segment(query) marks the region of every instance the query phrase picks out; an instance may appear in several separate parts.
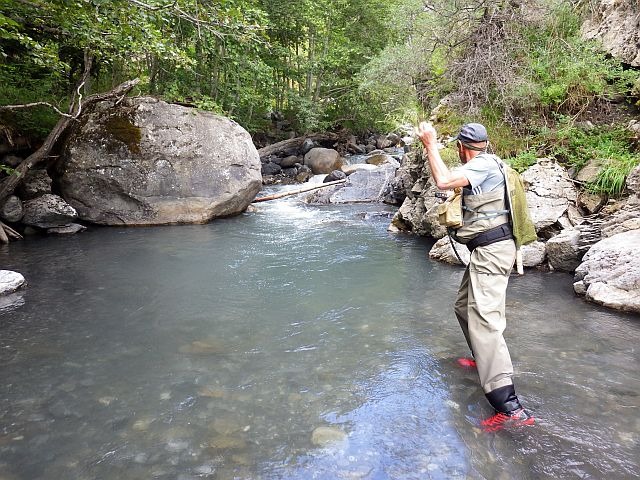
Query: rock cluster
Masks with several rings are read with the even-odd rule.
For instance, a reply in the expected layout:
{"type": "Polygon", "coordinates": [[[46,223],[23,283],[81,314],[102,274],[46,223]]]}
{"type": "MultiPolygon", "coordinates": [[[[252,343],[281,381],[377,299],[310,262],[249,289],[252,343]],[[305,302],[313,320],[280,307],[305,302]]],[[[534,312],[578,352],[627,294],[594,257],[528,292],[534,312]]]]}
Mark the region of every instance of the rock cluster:
{"type": "Polygon", "coordinates": [[[339,140],[336,136],[316,139],[308,138],[299,143],[295,143],[276,152],[261,157],[261,171],[263,178],[263,184],[267,185],[279,183],[302,183],[308,181],[313,175],[328,174],[336,170],[341,170],[348,174],[352,173],[347,157],[355,155],[367,155],[368,163],[377,165],[385,162],[385,158],[403,148],[408,151],[414,139],[409,133],[409,126],[404,126],[396,132],[383,135],[370,134],[361,139],[354,136],[339,140]],[[376,154],[380,154],[380,158],[374,158],[376,154]]]}
{"type": "MultiPolygon", "coordinates": [[[[54,167],[29,171],[15,193],[0,204],[0,220],[55,234],[77,233],[86,227],[73,222],[78,219],[88,223],[108,225],[153,225],[183,223],[204,223],[218,217],[234,215],[245,210],[261,187],[260,160],[250,135],[238,124],[227,118],[146,97],[137,97],[118,102],[102,102],[83,115],[64,143],[60,157],[54,167]]],[[[3,158],[4,165],[21,163],[12,156],[3,158]]]]}
{"type": "MultiPolygon", "coordinates": [[[[634,251],[634,247],[640,239],[640,166],[635,168],[627,178],[628,199],[611,202],[603,208],[595,212],[580,205],[578,192],[568,170],[550,159],[540,159],[522,174],[531,215],[536,227],[539,240],[522,248],[523,264],[527,267],[538,267],[568,272],[575,272],[576,278],[574,286],[576,293],[585,295],[588,300],[622,310],[640,312],[640,261],[634,251]]],[[[389,231],[406,231],[439,239],[428,254],[432,259],[454,264],[460,263],[447,238],[445,229],[438,224],[436,209],[441,200],[435,197],[437,191],[425,161],[417,156],[410,155],[395,177],[404,179],[406,197],[389,226],[389,231]]],[[[468,261],[468,249],[458,244],[456,250],[464,262],[468,261]]],[[[592,163],[586,168],[594,168],[592,163]]]]}

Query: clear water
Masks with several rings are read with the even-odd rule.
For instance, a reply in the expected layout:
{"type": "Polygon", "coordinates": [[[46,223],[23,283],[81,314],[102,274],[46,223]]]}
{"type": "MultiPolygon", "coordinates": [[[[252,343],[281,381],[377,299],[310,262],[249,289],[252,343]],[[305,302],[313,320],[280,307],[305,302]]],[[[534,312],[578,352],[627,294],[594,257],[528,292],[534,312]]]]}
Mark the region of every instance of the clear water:
{"type": "Polygon", "coordinates": [[[426,240],[386,233],[391,209],[374,205],[310,207],[288,198],[259,204],[259,211],[205,225],[155,228],[98,228],[67,238],[34,238],[0,249],[0,268],[21,271],[29,281],[28,288],[0,307],[0,480],[81,479],[456,479],[635,478],[640,470],[640,318],[593,307],[572,295],[570,275],[533,272],[512,279],[509,289],[507,338],[517,373],[517,387],[522,400],[538,419],[535,427],[485,434],[476,425],[490,414],[474,373],[456,368],[455,358],[468,353],[451,308],[462,270],[429,261],[426,240]],[[342,439],[319,446],[311,440],[317,427],[327,427],[342,439]]]}

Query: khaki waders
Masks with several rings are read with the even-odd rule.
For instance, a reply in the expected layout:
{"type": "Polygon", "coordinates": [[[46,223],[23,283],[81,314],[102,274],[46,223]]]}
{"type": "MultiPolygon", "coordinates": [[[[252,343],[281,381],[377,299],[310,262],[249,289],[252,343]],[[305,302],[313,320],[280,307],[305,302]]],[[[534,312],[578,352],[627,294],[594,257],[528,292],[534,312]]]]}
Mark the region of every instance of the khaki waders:
{"type": "Polygon", "coordinates": [[[470,262],[466,269],[459,288],[454,310],[476,362],[481,385],[485,393],[504,387],[512,385],[513,368],[509,352],[503,335],[506,325],[505,302],[508,279],[516,258],[516,249],[514,241],[510,239],[475,248],[471,254],[470,262]]]}

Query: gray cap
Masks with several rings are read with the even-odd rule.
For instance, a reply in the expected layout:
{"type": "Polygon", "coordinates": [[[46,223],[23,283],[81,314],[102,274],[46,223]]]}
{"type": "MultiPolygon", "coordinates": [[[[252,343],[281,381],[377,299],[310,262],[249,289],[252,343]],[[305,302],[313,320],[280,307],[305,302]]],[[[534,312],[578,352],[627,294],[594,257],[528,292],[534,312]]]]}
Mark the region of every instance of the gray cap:
{"type": "Polygon", "coordinates": [[[483,142],[488,140],[488,136],[486,128],[482,125],[478,123],[470,123],[463,125],[459,133],[455,138],[455,140],[459,140],[464,143],[472,143],[483,142]]]}

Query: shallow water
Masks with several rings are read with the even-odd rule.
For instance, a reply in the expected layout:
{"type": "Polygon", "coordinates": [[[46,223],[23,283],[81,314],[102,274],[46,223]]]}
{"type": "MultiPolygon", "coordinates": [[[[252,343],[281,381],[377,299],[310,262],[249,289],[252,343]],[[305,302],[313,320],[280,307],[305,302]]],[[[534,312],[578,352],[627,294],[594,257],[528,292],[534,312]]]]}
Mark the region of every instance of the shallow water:
{"type": "Polygon", "coordinates": [[[462,269],[432,262],[427,257],[429,241],[385,232],[392,209],[377,205],[310,207],[290,198],[258,204],[259,211],[205,225],[155,228],[97,228],[70,238],[32,238],[0,249],[0,268],[20,271],[30,286],[14,298],[14,306],[0,306],[0,480],[38,479],[450,479],[633,478],[640,470],[640,382],[638,342],[640,318],[592,306],[573,296],[570,275],[529,271],[522,277],[512,277],[507,301],[508,325],[506,335],[516,369],[518,394],[537,419],[535,427],[494,433],[481,432],[476,425],[490,414],[474,373],[456,368],[455,357],[467,354],[465,341],[450,310],[462,269]],[[319,446],[312,442],[313,431],[325,426],[337,440],[319,446]]]}

